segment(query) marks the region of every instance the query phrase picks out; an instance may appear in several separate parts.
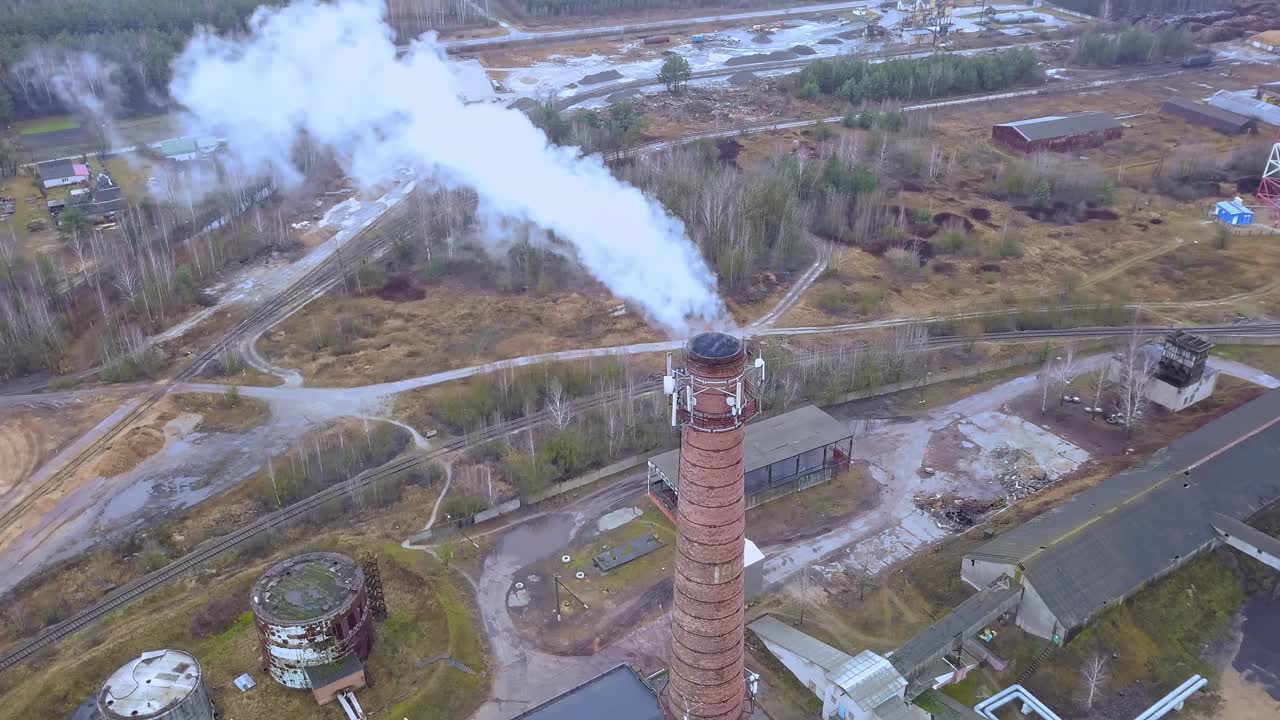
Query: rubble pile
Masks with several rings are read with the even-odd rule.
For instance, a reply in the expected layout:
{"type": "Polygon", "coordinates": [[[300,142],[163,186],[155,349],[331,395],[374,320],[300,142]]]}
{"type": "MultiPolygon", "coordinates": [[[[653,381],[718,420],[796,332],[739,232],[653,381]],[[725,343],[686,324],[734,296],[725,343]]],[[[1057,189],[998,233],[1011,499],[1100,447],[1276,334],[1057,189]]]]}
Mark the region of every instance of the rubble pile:
{"type": "Polygon", "coordinates": [[[1010,503],[1029,496],[1052,483],[1046,472],[1029,452],[1023,449],[1000,445],[992,449],[988,454],[991,464],[996,470],[996,478],[1003,488],[1005,500],[1010,503]]]}
{"type": "Polygon", "coordinates": [[[973,526],[989,513],[1004,506],[1006,501],[1002,498],[983,500],[951,494],[917,493],[913,498],[914,506],[933,517],[938,527],[950,530],[962,530],[973,526]]]}

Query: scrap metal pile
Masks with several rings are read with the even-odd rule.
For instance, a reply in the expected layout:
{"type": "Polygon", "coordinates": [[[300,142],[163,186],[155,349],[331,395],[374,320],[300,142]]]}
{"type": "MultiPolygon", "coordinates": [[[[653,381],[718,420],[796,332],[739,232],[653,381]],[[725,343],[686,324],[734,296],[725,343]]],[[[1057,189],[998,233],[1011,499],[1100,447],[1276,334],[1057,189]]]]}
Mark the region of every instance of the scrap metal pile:
{"type": "Polygon", "coordinates": [[[971,527],[981,521],[987,514],[1004,506],[1006,501],[1002,498],[983,500],[951,494],[917,493],[913,499],[914,506],[933,517],[940,529],[961,530],[971,527]]]}

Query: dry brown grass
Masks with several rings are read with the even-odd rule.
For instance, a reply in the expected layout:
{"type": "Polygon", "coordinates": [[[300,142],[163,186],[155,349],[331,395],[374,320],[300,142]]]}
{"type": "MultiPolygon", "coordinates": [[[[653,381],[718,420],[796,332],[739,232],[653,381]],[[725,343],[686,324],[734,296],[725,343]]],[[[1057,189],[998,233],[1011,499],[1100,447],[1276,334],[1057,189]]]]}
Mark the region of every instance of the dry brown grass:
{"type": "Polygon", "coordinates": [[[240,396],[229,389],[225,394],[195,393],[178,395],[173,398],[175,406],[179,411],[201,415],[201,420],[195,429],[198,431],[224,433],[244,433],[264,424],[270,416],[270,408],[264,401],[240,396]]]}
{"type": "Polygon", "coordinates": [[[599,291],[561,292],[546,295],[510,294],[475,288],[462,279],[451,278],[431,287],[423,301],[394,302],[374,297],[332,297],[319,300],[284,322],[260,341],[260,349],[277,365],[298,369],[314,385],[350,386],[395,380],[524,355],[658,340],[661,336],[631,309],[618,318],[609,314],[621,302],[599,291]],[[359,336],[319,347],[318,339],[329,337],[343,320],[353,323],[359,336]]]}

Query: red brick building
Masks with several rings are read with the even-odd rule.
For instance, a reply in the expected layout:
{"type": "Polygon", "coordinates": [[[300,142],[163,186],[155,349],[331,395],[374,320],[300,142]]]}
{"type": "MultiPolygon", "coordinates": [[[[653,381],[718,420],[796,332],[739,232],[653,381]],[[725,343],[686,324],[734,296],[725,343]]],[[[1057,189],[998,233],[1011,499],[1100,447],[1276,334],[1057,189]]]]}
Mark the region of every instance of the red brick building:
{"type": "Polygon", "coordinates": [[[1009,122],[993,126],[992,140],[1021,152],[1051,151],[1056,152],[1101,146],[1105,141],[1119,139],[1122,135],[1124,125],[1103,112],[1088,111],[1009,122]]]}

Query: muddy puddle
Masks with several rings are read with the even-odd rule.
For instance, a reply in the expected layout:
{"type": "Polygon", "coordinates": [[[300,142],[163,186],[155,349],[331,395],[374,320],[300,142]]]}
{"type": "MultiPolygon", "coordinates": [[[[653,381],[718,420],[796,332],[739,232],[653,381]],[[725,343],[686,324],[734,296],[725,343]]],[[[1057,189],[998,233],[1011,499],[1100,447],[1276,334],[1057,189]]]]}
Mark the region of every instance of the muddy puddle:
{"type": "Polygon", "coordinates": [[[566,513],[554,513],[514,527],[503,538],[498,550],[505,560],[519,566],[523,566],[545,557],[564,547],[569,543],[574,527],[573,517],[566,513]]]}
{"type": "Polygon", "coordinates": [[[1260,685],[1273,700],[1280,701],[1280,643],[1276,642],[1280,635],[1280,600],[1262,597],[1251,599],[1244,609],[1244,619],[1242,627],[1243,638],[1240,648],[1232,662],[1232,667],[1250,682],[1260,685]]]}

